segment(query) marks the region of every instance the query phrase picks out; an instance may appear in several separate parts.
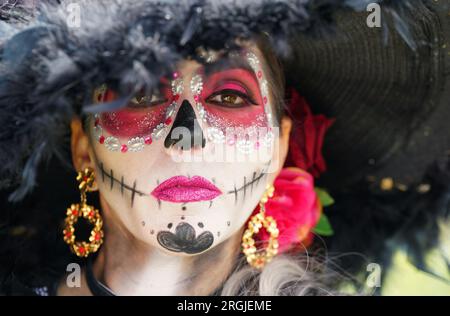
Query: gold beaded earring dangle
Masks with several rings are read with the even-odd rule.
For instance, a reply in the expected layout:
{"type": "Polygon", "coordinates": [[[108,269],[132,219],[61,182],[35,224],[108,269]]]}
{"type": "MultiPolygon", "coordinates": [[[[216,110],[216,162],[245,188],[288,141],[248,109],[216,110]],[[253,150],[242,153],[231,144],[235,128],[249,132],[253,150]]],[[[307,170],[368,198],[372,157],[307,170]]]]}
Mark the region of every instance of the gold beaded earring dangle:
{"type": "Polygon", "coordinates": [[[242,240],[243,253],[245,254],[248,263],[253,267],[258,269],[262,269],[266,263],[270,262],[274,256],[278,253],[278,239],[279,232],[276,221],[270,216],[265,216],[265,205],[269,198],[273,197],[274,189],[273,185],[268,185],[264,194],[260,201],[259,205],[260,209],[259,213],[251,217],[250,221],[248,222],[248,226],[243,235],[242,240]],[[253,236],[259,232],[263,226],[269,234],[268,246],[262,250],[257,250],[253,236]]]}
{"type": "Polygon", "coordinates": [[[78,187],[81,195],[81,202],[78,204],[72,204],[67,210],[65,222],[65,227],[63,231],[64,236],[64,240],[69,246],[72,252],[74,253],[79,257],[87,257],[89,254],[94,253],[98,250],[103,242],[103,236],[104,236],[102,228],[103,223],[99,211],[92,206],[88,205],[86,199],[86,194],[93,185],[94,181],[94,172],[90,167],[78,172],[76,180],[80,183],[78,187]],[[74,226],[81,216],[94,226],[90,233],[89,242],[81,241],[76,241],[75,230],[74,226]]]}

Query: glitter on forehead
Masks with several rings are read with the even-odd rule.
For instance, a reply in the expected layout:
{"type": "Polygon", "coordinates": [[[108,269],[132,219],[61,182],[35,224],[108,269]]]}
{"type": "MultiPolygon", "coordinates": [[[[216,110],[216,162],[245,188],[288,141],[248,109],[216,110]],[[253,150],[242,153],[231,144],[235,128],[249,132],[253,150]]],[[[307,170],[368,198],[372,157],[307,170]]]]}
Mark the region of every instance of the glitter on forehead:
{"type": "Polygon", "coordinates": [[[197,54],[199,58],[203,60],[204,63],[212,63],[217,61],[223,54],[223,52],[220,52],[211,50],[207,50],[202,47],[199,47],[197,50],[197,54]]]}
{"type": "Polygon", "coordinates": [[[258,58],[254,53],[250,52],[248,52],[246,56],[247,56],[247,59],[250,65],[256,74],[259,69],[260,62],[258,58]]]}
{"type": "Polygon", "coordinates": [[[193,77],[191,80],[190,87],[193,94],[194,95],[198,95],[202,92],[203,88],[203,81],[202,76],[197,74],[198,75],[193,76],[193,77]]]}
{"type": "Polygon", "coordinates": [[[267,80],[263,79],[261,82],[261,93],[264,95],[268,95],[268,84],[267,80]]]}
{"type": "Polygon", "coordinates": [[[183,93],[184,89],[184,83],[182,78],[175,78],[177,79],[173,80],[171,85],[172,89],[172,93],[175,95],[180,95],[183,93]]]}

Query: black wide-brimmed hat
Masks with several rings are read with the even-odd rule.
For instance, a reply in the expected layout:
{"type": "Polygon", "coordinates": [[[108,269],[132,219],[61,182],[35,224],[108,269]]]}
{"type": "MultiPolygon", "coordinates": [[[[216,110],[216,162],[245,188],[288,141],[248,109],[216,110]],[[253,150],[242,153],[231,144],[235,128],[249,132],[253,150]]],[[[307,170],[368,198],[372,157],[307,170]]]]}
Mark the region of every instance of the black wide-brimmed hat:
{"type": "Polygon", "coordinates": [[[297,48],[286,68],[289,84],[297,87],[312,105],[314,111],[337,119],[327,135],[324,148],[329,170],[324,176],[327,184],[334,187],[353,183],[364,177],[376,182],[389,177],[404,187],[417,184],[424,175],[425,170],[436,160],[445,163],[450,155],[450,84],[449,80],[450,66],[450,10],[448,1],[398,1],[406,6],[397,8],[402,20],[393,19],[387,23],[401,31],[387,33],[383,29],[366,27],[367,12],[336,12],[333,17],[337,23],[334,34],[321,39],[305,37],[302,33],[296,39],[297,48]],[[402,31],[406,27],[407,35],[402,31]]]}
{"type": "Polygon", "coordinates": [[[450,146],[448,123],[450,119],[449,92],[449,32],[448,3],[444,1],[380,1],[382,27],[369,27],[368,22],[367,1],[292,1],[246,1],[241,3],[209,1],[79,1],[81,22],[77,28],[68,26],[67,7],[55,1],[45,7],[31,8],[25,2],[3,7],[0,31],[1,42],[0,95],[0,176],[4,185],[20,185],[14,197],[19,199],[33,186],[39,161],[57,152],[67,135],[67,124],[73,115],[80,114],[87,97],[83,95],[101,82],[114,80],[123,86],[137,85],[165,71],[180,58],[195,55],[199,47],[217,50],[236,46],[235,38],[250,39],[261,33],[268,34],[273,48],[284,63],[288,86],[296,88],[309,102],[314,112],[337,118],[325,140],[324,151],[329,171],[321,178],[328,188],[342,187],[367,178],[373,181],[390,176],[403,185],[417,182],[432,162],[447,157],[450,146]]]}

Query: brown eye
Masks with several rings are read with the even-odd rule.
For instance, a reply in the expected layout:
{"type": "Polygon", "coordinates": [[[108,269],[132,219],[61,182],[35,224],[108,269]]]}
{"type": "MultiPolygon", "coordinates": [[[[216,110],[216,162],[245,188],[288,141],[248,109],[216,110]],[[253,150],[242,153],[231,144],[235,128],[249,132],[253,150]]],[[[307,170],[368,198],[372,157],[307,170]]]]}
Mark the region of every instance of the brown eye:
{"type": "Polygon", "coordinates": [[[234,105],[242,105],[244,102],[244,100],[240,97],[236,95],[230,94],[222,94],[216,97],[217,98],[221,99],[218,101],[225,104],[234,105]]]}
{"type": "Polygon", "coordinates": [[[210,98],[208,98],[207,102],[219,105],[227,106],[232,107],[237,107],[246,105],[247,102],[241,97],[235,94],[232,94],[229,93],[225,94],[219,94],[210,98]]]}
{"type": "Polygon", "coordinates": [[[235,104],[239,104],[243,102],[237,102],[240,100],[244,101],[241,98],[235,95],[222,95],[222,100],[224,103],[235,104]]]}
{"type": "Polygon", "coordinates": [[[206,102],[209,103],[225,107],[233,108],[237,108],[249,106],[254,105],[258,105],[249,95],[240,91],[233,89],[224,89],[214,93],[207,98],[206,97],[206,102]]]}

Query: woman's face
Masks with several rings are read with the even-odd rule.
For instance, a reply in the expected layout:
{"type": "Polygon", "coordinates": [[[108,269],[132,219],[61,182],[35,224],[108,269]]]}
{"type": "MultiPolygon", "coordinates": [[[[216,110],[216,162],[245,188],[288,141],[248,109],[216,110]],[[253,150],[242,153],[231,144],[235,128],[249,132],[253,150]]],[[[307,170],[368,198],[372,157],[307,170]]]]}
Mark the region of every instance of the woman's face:
{"type": "MultiPolygon", "coordinates": [[[[258,203],[268,183],[272,183],[284,154],[280,155],[279,132],[261,55],[255,47],[226,57],[208,59],[203,65],[193,61],[183,61],[170,78],[161,78],[159,88],[151,93],[140,93],[130,100],[127,107],[113,112],[98,113],[90,123],[91,146],[90,155],[95,171],[102,202],[114,213],[112,218],[118,220],[135,238],[171,254],[194,255],[208,250],[222,242],[241,229],[258,203]]],[[[109,102],[117,99],[114,91],[105,86],[97,89],[94,98],[95,102],[109,102]]]]}

